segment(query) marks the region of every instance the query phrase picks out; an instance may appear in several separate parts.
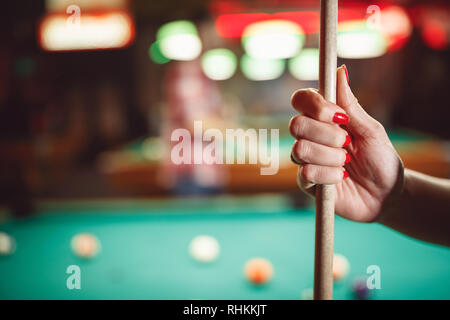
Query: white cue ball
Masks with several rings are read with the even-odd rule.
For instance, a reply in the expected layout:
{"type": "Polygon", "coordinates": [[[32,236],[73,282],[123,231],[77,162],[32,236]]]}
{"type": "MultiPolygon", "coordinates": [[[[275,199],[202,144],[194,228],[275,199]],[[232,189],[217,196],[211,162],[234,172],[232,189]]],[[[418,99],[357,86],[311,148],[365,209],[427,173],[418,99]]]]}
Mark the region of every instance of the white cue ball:
{"type": "Polygon", "coordinates": [[[81,233],[74,236],[71,241],[71,247],[74,254],[82,258],[91,258],[97,255],[100,249],[100,243],[98,239],[93,235],[89,233],[81,233]]]}
{"type": "Polygon", "coordinates": [[[333,278],[336,282],[344,278],[348,275],[350,268],[350,264],[348,260],[344,255],[340,254],[334,254],[333,259],[333,278]]]}
{"type": "Polygon", "coordinates": [[[0,255],[7,256],[5,255],[10,255],[14,253],[16,246],[14,238],[4,232],[0,232],[0,255]]]}
{"type": "Polygon", "coordinates": [[[220,251],[220,247],[218,241],[213,237],[206,235],[200,235],[191,240],[189,247],[189,252],[192,257],[198,261],[207,263],[216,260],[218,256],[220,251]]]}

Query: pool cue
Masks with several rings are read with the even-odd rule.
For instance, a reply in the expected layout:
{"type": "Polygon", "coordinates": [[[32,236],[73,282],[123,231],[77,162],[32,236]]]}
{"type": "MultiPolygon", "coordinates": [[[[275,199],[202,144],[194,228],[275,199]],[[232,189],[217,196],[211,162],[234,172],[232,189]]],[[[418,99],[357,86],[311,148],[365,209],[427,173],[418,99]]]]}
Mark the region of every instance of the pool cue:
{"type": "MultiPolygon", "coordinates": [[[[315,241],[314,291],[314,300],[331,300],[333,296],[333,278],[332,274],[333,260],[334,234],[334,214],[335,204],[334,185],[317,185],[316,190],[316,218],[315,241]]],[[[336,50],[337,42],[337,30],[338,0],[321,0],[320,9],[320,34],[319,57],[319,91],[325,99],[332,102],[336,103],[336,78],[337,56],[336,50]]]]}

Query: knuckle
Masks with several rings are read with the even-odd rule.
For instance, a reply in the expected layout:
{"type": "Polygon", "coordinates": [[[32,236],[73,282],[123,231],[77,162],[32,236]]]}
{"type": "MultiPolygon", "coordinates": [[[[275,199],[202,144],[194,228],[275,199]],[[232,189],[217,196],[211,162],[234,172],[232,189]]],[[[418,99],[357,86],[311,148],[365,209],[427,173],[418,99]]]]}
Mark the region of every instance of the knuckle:
{"type": "Polygon", "coordinates": [[[311,93],[310,98],[310,100],[316,114],[319,114],[324,108],[324,99],[317,93],[311,93]]]}
{"type": "Polygon", "coordinates": [[[325,180],[326,176],[326,172],[327,172],[325,167],[321,166],[319,166],[315,171],[315,179],[318,181],[327,181],[325,180]]]}
{"type": "Polygon", "coordinates": [[[334,147],[342,147],[344,144],[346,139],[346,135],[341,133],[334,135],[334,139],[333,144],[334,147]]]}
{"type": "Polygon", "coordinates": [[[374,132],[380,133],[384,133],[384,129],[383,125],[378,121],[376,120],[375,119],[371,125],[371,129],[375,131],[374,132]]]}
{"type": "Polygon", "coordinates": [[[289,129],[290,134],[295,137],[296,133],[296,118],[299,116],[295,116],[290,119],[288,127],[289,129]]]}
{"type": "Polygon", "coordinates": [[[386,135],[386,132],[384,126],[378,121],[374,119],[368,125],[368,132],[370,132],[370,136],[377,138],[381,138],[386,135]]]}
{"type": "Polygon", "coordinates": [[[327,113],[324,107],[319,107],[315,108],[316,119],[319,119],[317,120],[322,121],[326,119],[327,117],[327,113]]]}
{"type": "Polygon", "coordinates": [[[309,143],[305,140],[300,139],[302,140],[297,140],[295,148],[296,150],[296,155],[299,159],[300,160],[304,162],[308,162],[309,159],[311,154],[311,147],[309,143]]]}
{"type": "Polygon", "coordinates": [[[345,150],[341,149],[340,154],[341,152],[341,159],[340,163],[343,165],[345,165],[347,158],[347,152],[345,150]]]}
{"type": "Polygon", "coordinates": [[[308,123],[308,119],[305,116],[299,115],[295,118],[293,125],[293,132],[297,137],[301,137],[304,136],[304,135],[307,130],[308,123]]]}
{"type": "Polygon", "coordinates": [[[315,171],[316,171],[314,167],[310,165],[304,165],[302,169],[302,175],[303,179],[310,182],[314,182],[315,178],[315,171]]]}
{"type": "Polygon", "coordinates": [[[346,134],[345,130],[333,125],[331,125],[327,127],[329,134],[327,135],[329,142],[330,147],[340,148],[344,145],[346,138],[346,134]]]}
{"type": "Polygon", "coordinates": [[[339,131],[335,136],[337,140],[336,143],[337,144],[336,147],[343,147],[344,143],[345,144],[348,134],[349,136],[348,132],[338,127],[339,131]]]}

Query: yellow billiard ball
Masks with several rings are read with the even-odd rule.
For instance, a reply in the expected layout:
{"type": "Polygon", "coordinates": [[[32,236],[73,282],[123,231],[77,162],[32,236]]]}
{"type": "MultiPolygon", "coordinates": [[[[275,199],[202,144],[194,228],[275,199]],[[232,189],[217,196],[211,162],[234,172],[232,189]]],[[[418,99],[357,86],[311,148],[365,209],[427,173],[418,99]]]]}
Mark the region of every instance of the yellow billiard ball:
{"type": "Polygon", "coordinates": [[[5,255],[10,255],[14,253],[16,246],[14,238],[12,237],[8,234],[4,232],[0,232],[0,255],[7,256],[5,255]]]}

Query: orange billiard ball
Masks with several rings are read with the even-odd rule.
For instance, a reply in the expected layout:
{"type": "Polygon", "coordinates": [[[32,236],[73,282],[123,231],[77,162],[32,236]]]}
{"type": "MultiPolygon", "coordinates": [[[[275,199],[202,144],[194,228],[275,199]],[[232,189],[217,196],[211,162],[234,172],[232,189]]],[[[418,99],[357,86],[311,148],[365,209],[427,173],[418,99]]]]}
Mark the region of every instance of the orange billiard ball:
{"type": "Polygon", "coordinates": [[[74,254],[82,258],[90,258],[95,257],[98,253],[100,249],[100,243],[98,239],[93,234],[87,233],[81,233],[74,236],[71,241],[71,247],[74,254]]]}
{"type": "Polygon", "coordinates": [[[262,258],[254,258],[247,261],[244,267],[245,278],[251,282],[258,285],[266,283],[272,278],[274,272],[272,263],[266,259],[262,258]]]}

